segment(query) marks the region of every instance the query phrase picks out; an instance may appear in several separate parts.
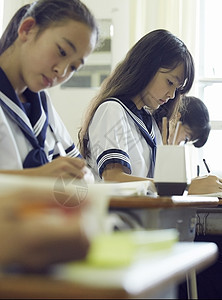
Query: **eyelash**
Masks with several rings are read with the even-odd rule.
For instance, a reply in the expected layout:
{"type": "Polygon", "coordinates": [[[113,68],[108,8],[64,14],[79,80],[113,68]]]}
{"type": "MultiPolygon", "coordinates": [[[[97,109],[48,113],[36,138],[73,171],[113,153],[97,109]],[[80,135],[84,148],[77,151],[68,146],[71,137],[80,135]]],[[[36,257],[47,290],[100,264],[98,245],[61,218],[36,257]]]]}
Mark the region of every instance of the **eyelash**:
{"type": "Polygon", "coordinates": [[[58,45],[60,55],[62,56],[66,56],[66,52],[59,46],[58,45]]]}
{"type": "MultiPolygon", "coordinates": [[[[58,45],[59,53],[62,57],[65,57],[66,56],[66,52],[58,45]]],[[[74,72],[76,71],[76,67],[75,66],[71,66],[71,71],[74,72]]]]}
{"type": "Polygon", "coordinates": [[[169,80],[168,80],[168,84],[171,86],[175,84],[171,81],[169,80]]]}

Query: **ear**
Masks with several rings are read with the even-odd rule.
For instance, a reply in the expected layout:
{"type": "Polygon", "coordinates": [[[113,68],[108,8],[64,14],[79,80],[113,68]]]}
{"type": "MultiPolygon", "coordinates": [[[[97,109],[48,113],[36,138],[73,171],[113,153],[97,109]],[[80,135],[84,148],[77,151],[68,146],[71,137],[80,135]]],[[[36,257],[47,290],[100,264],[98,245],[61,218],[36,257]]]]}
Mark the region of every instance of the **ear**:
{"type": "Polygon", "coordinates": [[[26,41],[29,35],[33,33],[34,32],[33,30],[36,26],[36,22],[34,18],[30,17],[29,17],[25,19],[21,22],[21,23],[18,29],[18,34],[19,38],[23,41],[26,41]]]}

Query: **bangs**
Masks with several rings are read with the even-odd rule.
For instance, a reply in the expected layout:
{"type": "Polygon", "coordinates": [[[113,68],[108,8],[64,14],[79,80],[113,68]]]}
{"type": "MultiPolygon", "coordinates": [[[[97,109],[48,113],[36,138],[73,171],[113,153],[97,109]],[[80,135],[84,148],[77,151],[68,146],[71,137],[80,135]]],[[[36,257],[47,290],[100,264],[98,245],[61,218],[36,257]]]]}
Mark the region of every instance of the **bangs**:
{"type": "Polygon", "coordinates": [[[193,60],[191,56],[192,55],[188,55],[184,58],[183,62],[184,66],[184,83],[179,89],[180,94],[185,94],[191,89],[194,79],[194,65],[193,60]]]}

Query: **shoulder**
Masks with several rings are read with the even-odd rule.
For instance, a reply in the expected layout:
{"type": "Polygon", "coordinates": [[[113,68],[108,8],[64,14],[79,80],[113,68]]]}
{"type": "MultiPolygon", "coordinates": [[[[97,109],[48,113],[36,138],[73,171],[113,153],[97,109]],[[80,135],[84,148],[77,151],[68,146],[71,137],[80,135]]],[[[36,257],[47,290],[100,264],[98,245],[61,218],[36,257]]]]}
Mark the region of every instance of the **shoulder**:
{"type": "Polygon", "coordinates": [[[122,107],[122,102],[118,99],[116,98],[116,101],[115,98],[113,99],[107,100],[103,102],[102,102],[100,106],[107,106],[117,108],[122,107]]]}
{"type": "Polygon", "coordinates": [[[123,107],[122,106],[122,105],[117,102],[113,101],[107,101],[102,103],[101,103],[95,112],[93,116],[92,120],[90,124],[90,129],[100,128],[100,130],[109,130],[106,128],[113,128],[113,124],[119,123],[120,121],[124,123],[128,123],[129,122],[129,118],[127,113],[123,107]]]}
{"type": "Polygon", "coordinates": [[[122,106],[120,102],[111,100],[112,101],[106,101],[100,104],[100,106],[98,107],[96,112],[100,114],[103,113],[110,114],[108,115],[113,115],[113,118],[117,113],[117,115],[121,115],[125,114],[125,110],[123,106],[122,106]]]}

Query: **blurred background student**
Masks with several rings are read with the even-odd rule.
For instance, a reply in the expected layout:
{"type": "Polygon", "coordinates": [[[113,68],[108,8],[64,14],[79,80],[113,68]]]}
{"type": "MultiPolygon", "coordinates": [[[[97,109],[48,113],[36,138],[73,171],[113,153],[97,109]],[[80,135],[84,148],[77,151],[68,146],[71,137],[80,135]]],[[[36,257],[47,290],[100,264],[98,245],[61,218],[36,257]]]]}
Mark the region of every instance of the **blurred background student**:
{"type": "MultiPolygon", "coordinates": [[[[179,144],[182,142],[192,142],[194,146],[199,148],[205,145],[208,139],[211,128],[210,123],[209,113],[207,108],[203,101],[197,97],[184,95],[181,99],[180,105],[177,113],[175,118],[169,120],[168,125],[168,144],[172,144],[177,123],[179,121],[182,123],[180,129],[179,134],[176,139],[175,144],[179,144]]],[[[160,130],[162,130],[162,117],[166,114],[164,111],[166,106],[164,105],[154,112],[154,116],[159,126],[160,130]]]]}

